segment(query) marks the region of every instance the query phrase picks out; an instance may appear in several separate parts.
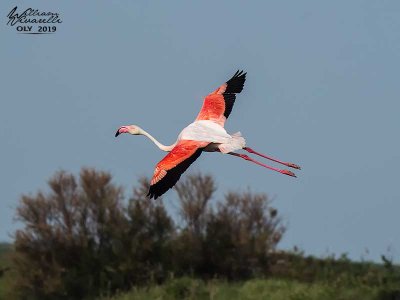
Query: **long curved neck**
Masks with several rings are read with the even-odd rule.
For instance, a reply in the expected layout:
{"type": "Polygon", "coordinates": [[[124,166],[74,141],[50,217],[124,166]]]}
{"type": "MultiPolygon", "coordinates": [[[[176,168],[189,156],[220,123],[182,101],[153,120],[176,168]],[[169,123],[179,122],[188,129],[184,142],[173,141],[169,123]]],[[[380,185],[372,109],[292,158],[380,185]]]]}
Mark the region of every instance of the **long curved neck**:
{"type": "Polygon", "coordinates": [[[157,147],[163,151],[169,152],[175,147],[176,143],[172,144],[173,145],[167,146],[162,144],[158,141],[151,135],[147,132],[144,130],[142,128],[140,133],[150,139],[157,147]]]}

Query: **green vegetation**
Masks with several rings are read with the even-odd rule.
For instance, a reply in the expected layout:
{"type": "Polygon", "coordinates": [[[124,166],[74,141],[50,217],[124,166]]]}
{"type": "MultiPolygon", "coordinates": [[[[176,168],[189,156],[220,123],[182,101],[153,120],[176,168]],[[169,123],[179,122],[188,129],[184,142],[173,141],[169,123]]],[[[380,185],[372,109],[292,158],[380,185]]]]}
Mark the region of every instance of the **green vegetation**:
{"type": "Polygon", "coordinates": [[[0,299],[6,298],[6,295],[8,295],[10,291],[11,281],[12,281],[11,274],[11,261],[10,256],[12,252],[12,245],[7,243],[0,243],[0,299]]]}
{"type": "Polygon", "coordinates": [[[298,251],[291,252],[283,251],[278,251],[270,255],[270,259],[276,262],[270,269],[269,278],[255,278],[244,281],[231,281],[216,279],[203,281],[199,279],[184,277],[167,280],[163,285],[150,284],[143,287],[137,287],[128,292],[122,293],[109,297],[102,297],[98,300],[130,300],[149,299],[168,300],[179,299],[204,300],[208,299],[217,300],[239,299],[250,300],[262,299],[275,300],[393,300],[400,299],[400,266],[394,265],[382,255],[383,264],[368,262],[352,262],[344,255],[337,259],[333,257],[321,258],[306,256],[298,251]]]}
{"type": "Polygon", "coordinates": [[[216,189],[212,176],[190,175],[176,185],[178,212],[179,218],[172,218],[165,209],[163,200],[151,201],[147,197],[149,179],[141,179],[134,189],[130,198],[124,201],[123,188],[113,183],[109,173],[83,168],[79,177],[63,172],[56,173],[49,181],[48,193],[39,192],[35,195],[23,195],[16,212],[17,217],[25,226],[15,233],[15,252],[13,256],[13,267],[16,273],[13,288],[19,296],[31,299],[81,299],[128,289],[134,286],[142,286],[152,282],[163,283],[171,273],[177,276],[194,276],[205,279],[217,276],[231,280],[245,279],[268,273],[269,254],[280,240],[284,230],[277,210],[271,207],[268,197],[263,194],[229,192],[214,205],[209,204],[216,189]]]}
{"type": "Polygon", "coordinates": [[[331,284],[321,282],[309,283],[304,283],[293,280],[273,279],[254,279],[243,282],[239,282],[231,283],[224,281],[213,280],[206,283],[200,280],[183,278],[168,281],[168,282],[160,286],[153,285],[153,286],[134,289],[127,293],[122,293],[111,298],[105,297],[99,299],[104,300],[176,300],[188,299],[195,300],[232,300],[236,299],[245,300],[256,300],[260,299],[277,300],[356,300],[360,299],[367,300],[381,300],[398,299],[393,297],[400,295],[393,291],[384,292],[380,287],[372,287],[362,284],[354,286],[344,285],[338,286],[331,284]]]}
{"type": "Polygon", "coordinates": [[[56,173],[49,181],[49,191],[22,197],[15,214],[24,227],[16,231],[14,245],[0,244],[0,299],[113,299],[325,299],[362,299],[387,300],[400,298],[400,268],[382,255],[382,264],[367,262],[352,262],[346,256],[321,258],[306,256],[296,249],[292,251],[278,251],[276,247],[285,232],[278,211],[271,206],[268,197],[264,194],[229,192],[219,199],[215,199],[216,186],[212,177],[199,174],[186,176],[175,188],[177,197],[174,201],[177,211],[174,218],[168,214],[162,200],[150,201],[146,196],[148,189],[148,179],[142,178],[127,200],[124,196],[122,187],[114,184],[110,174],[90,169],[82,169],[79,177],[63,172],[56,173]]]}
{"type": "Polygon", "coordinates": [[[8,243],[0,243],[0,270],[8,266],[9,262],[9,255],[12,249],[12,245],[8,243]]]}

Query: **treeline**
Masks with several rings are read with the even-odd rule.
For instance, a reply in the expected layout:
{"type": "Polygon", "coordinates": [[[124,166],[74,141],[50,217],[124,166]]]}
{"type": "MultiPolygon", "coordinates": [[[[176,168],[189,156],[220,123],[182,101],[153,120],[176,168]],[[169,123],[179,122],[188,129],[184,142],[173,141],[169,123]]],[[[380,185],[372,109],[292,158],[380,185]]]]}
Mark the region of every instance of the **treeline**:
{"type": "Polygon", "coordinates": [[[229,192],[220,199],[215,199],[216,184],[211,176],[198,174],[186,176],[176,187],[175,213],[173,217],[167,213],[162,198],[156,201],[147,199],[148,179],[140,179],[129,198],[125,198],[122,187],[113,183],[111,174],[91,169],[82,169],[78,178],[66,172],[58,172],[49,181],[49,192],[22,196],[16,214],[18,219],[25,226],[15,233],[13,267],[15,274],[14,289],[22,299],[82,299],[150,283],[160,283],[171,277],[187,275],[205,279],[210,278],[240,279],[268,275],[273,264],[272,253],[285,231],[277,210],[270,206],[270,202],[265,194],[229,192]]]}

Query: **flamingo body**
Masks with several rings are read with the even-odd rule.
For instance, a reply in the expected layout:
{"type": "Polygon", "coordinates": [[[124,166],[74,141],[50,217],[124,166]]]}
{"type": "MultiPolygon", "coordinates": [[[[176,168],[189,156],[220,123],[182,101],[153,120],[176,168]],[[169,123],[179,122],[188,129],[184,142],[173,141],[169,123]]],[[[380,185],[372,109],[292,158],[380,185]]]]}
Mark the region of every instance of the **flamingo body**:
{"type": "MultiPolygon", "coordinates": [[[[232,135],[228,134],[224,128],[220,125],[212,121],[206,120],[200,120],[192,123],[183,130],[178,137],[178,139],[212,143],[218,145],[214,145],[223,153],[227,153],[241,149],[245,146],[245,139],[241,136],[240,132],[236,133],[232,135]]],[[[208,152],[212,152],[216,150],[212,147],[207,147],[204,151],[208,152]]]]}

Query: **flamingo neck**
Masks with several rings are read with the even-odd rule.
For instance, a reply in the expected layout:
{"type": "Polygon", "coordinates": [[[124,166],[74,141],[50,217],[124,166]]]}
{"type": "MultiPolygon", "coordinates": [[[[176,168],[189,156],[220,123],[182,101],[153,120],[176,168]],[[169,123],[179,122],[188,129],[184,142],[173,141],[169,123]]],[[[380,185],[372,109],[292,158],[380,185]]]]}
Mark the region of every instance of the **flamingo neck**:
{"type": "Polygon", "coordinates": [[[176,143],[173,144],[168,146],[162,144],[158,141],[151,135],[147,132],[145,130],[141,129],[141,134],[145,136],[151,140],[157,147],[163,151],[168,152],[169,152],[175,147],[176,143]]]}

